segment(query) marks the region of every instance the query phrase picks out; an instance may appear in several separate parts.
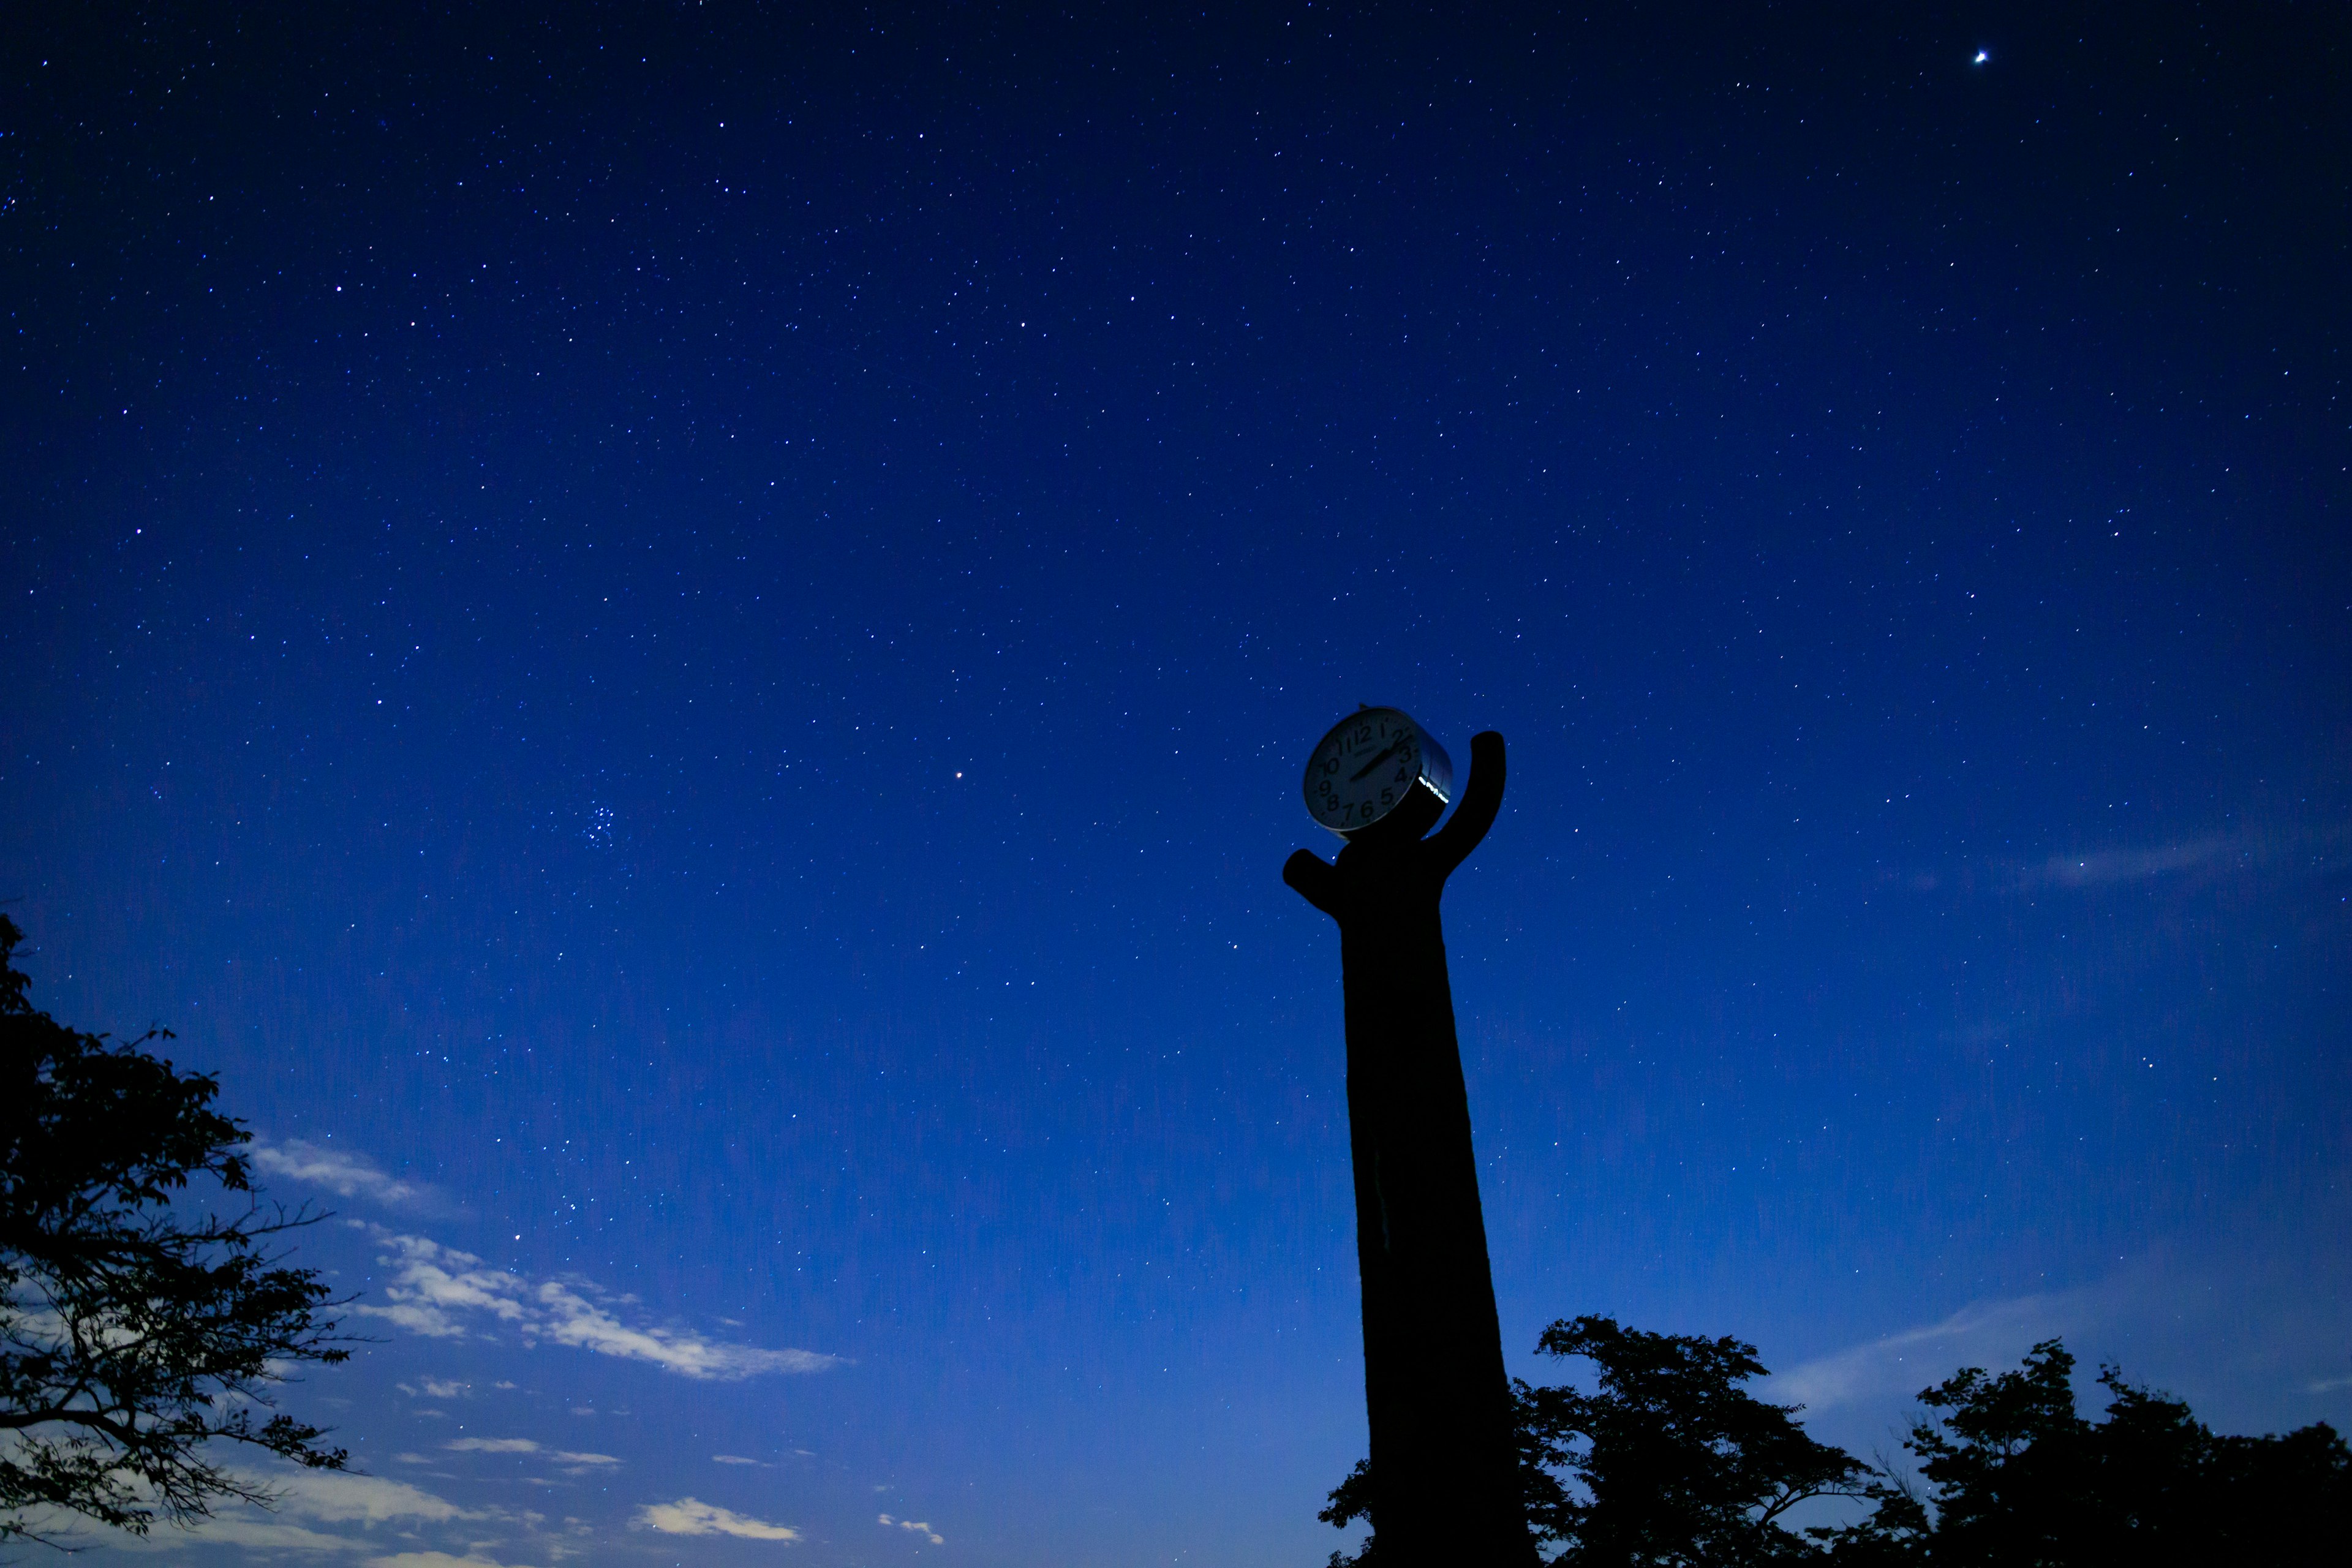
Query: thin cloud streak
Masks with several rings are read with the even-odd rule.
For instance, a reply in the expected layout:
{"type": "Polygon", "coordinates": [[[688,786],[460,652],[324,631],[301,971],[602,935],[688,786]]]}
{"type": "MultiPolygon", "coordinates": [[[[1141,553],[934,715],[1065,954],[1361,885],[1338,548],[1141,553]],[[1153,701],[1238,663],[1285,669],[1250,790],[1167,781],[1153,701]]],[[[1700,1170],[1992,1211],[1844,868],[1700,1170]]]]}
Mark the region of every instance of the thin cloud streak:
{"type": "Polygon", "coordinates": [[[670,1503],[641,1505],[633,1522],[634,1527],[650,1529],[662,1533],[690,1535],[724,1535],[743,1539],[784,1542],[798,1541],[801,1531],[792,1527],[767,1522],[688,1497],[670,1503]]]}
{"type": "Polygon", "coordinates": [[[267,1174],[324,1189],[344,1198],[361,1198],[388,1206],[415,1208],[436,1205],[437,1194],[428,1185],[394,1177],[356,1152],[293,1140],[277,1143],[257,1139],[247,1149],[255,1168],[267,1174]]]}
{"type": "Polygon", "coordinates": [[[481,1258],[420,1237],[368,1227],[384,1250],[379,1260],[393,1272],[383,1293],[390,1305],[361,1303],[351,1310],[423,1336],[439,1338],[486,1337],[484,1323],[510,1329],[529,1346],[544,1342],[651,1364],[681,1376],[704,1381],[734,1381],[772,1373],[817,1373],[839,1364],[841,1358],[798,1349],[769,1349],[716,1341],[687,1330],[624,1322],[617,1311],[635,1305],[633,1297],[611,1297],[586,1280],[534,1279],[486,1267],[481,1258]]]}
{"type": "Polygon", "coordinates": [[[2054,856],[2022,875],[2021,880],[2028,886],[2043,885],[2080,888],[2143,880],[2177,871],[2187,870],[2229,856],[2240,848],[2242,841],[2218,837],[2141,849],[2099,851],[2075,856],[2054,856]]]}
{"type": "Polygon", "coordinates": [[[350,1472],[300,1471],[291,1474],[271,1474],[268,1483],[279,1496],[278,1511],[284,1516],[329,1522],[356,1522],[371,1525],[415,1521],[440,1522],[479,1516],[418,1488],[389,1479],[350,1472]]]}
{"type": "Polygon", "coordinates": [[[1972,1304],[1935,1323],[1906,1331],[1805,1363],[1772,1376],[1769,1385],[1773,1397],[1819,1412],[1889,1394],[1912,1394],[1950,1374],[1961,1363],[1954,1358],[1998,1361],[2007,1351],[2060,1331],[2068,1320],[2080,1314],[2081,1293],[2031,1296],[1972,1304]]]}
{"type": "Polygon", "coordinates": [[[931,1528],[927,1522],[896,1519],[888,1513],[878,1514],[878,1522],[887,1527],[894,1526],[899,1530],[924,1535],[932,1545],[945,1545],[944,1538],[931,1528]]]}
{"type": "Polygon", "coordinates": [[[570,1468],[570,1473],[577,1474],[593,1468],[618,1466],[621,1462],[617,1458],[601,1453],[547,1449],[535,1440],[525,1438],[462,1438],[447,1441],[441,1445],[444,1450],[506,1454],[541,1454],[570,1468]]]}
{"type": "Polygon", "coordinates": [[[297,1470],[290,1468],[239,1469],[239,1479],[274,1493],[278,1500],[272,1512],[239,1504],[184,1531],[173,1531],[145,1539],[106,1533],[107,1543],[135,1551],[182,1550],[193,1543],[240,1548],[257,1552],[358,1553],[381,1551],[384,1543],[365,1534],[383,1526],[411,1540],[418,1528],[479,1521],[496,1514],[467,1509],[407,1483],[353,1472],[297,1470]],[[345,1535],[310,1526],[357,1526],[363,1533],[345,1535]]]}
{"type": "Polygon", "coordinates": [[[2092,889],[2147,881],[2178,873],[2270,871],[2286,862],[2302,859],[2305,872],[2325,872],[2352,837],[2352,828],[2339,825],[2317,828],[2305,826],[2212,835],[2150,847],[2106,849],[2053,856],[2036,864],[2012,866],[2013,887],[2021,891],[2045,887],[2092,889]]]}
{"type": "Polygon", "coordinates": [[[471,1385],[466,1382],[425,1377],[415,1384],[404,1383],[394,1384],[400,1392],[413,1397],[428,1397],[437,1399],[466,1398],[471,1396],[471,1385]]]}

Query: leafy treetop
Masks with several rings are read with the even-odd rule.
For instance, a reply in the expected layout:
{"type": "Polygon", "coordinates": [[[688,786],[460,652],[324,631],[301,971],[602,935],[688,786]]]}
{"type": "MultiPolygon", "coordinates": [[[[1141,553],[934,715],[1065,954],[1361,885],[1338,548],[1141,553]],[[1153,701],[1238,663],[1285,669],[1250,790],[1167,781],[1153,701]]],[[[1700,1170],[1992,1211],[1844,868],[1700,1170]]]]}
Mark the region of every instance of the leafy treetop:
{"type": "Polygon", "coordinates": [[[320,1445],[325,1430],[272,1411],[272,1390],[291,1365],[343,1362],[328,1289],[312,1270],[289,1267],[279,1237],[322,1216],[261,1206],[252,1194],[245,1124],[215,1109],[216,1080],[178,1069],[145,1048],[167,1030],[125,1043],[69,1028],[30,1005],[27,976],[13,962],[22,931],[0,915],[0,1539],[47,1539],[58,1516],[79,1517],[144,1535],[157,1515],[181,1527],[201,1521],[219,1500],[271,1500],[267,1483],[208,1457],[213,1439],[251,1447],[313,1468],[344,1468],[346,1451],[320,1445]],[[196,1177],[242,1199],[235,1212],[188,1216],[180,1206],[196,1177]]]}

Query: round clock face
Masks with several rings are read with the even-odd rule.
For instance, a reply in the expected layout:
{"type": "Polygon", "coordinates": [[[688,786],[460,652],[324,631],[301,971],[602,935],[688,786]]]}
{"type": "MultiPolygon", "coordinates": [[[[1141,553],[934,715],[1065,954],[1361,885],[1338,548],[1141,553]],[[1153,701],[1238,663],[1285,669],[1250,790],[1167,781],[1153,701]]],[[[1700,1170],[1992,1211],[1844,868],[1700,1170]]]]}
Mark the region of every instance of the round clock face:
{"type": "Polygon", "coordinates": [[[1450,796],[1451,770],[1443,752],[1405,713],[1391,708],[1365,708],[1336,726],[1318,742],[1307,766],[1304,787],[1307,808],[1319,825],[1344,836],[1370,826],[1403,802],[1419,784],[1426,784],[1442,802],[1450,796]]]}

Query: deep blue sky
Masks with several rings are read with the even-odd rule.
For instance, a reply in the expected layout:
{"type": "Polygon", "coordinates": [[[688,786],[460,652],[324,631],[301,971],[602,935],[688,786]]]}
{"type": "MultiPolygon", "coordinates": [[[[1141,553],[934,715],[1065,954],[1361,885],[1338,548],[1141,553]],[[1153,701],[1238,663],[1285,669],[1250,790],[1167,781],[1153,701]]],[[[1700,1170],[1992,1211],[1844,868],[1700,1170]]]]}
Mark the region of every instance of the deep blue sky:
{"type": "Polygon", "coordinates": [[[300,1254],[355,1292],[375,1346],[289,1396],[339,1428],[373,1479],[310,1490],[187,1555],[351,1563],[1303,1563],[1343,1542],[1312,1515],[1364,1445],[1334,931],[1277,879],[1294,847],[1332,847],[1297,796],[1307,749],[1359,701],[1403,706],[1454,749],[1493,726],[1514,748],[1505,814],[1446,907],[1506,1347],[1524,1375],[1540,1327],[1576,1311],[1752,1340],[1824,1437],[1882,1448],[1920,1385],[2058,1332],[2242,1431],[2352,1418],[2352,543],[2347,543],[2347,24],[2337,7],[1654,9],[1618,20],[1288,5],[1200,13],[768,10],[732,4],[505,12],[107,8],[11,17],[0,59],[0,895],[32,937],[36,1001],[89,1028],[163,1024],[257,1131],[274,1192],[335,1209],[300,1254]]]}

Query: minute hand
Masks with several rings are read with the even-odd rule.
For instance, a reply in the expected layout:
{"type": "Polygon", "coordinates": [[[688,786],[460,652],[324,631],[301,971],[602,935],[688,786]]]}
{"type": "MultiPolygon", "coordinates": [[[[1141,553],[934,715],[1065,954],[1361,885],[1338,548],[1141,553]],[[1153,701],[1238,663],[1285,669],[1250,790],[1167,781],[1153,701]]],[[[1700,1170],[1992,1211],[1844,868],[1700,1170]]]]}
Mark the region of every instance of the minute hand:
{"type": "Polygon", "coordinates": [[[1407,738],[1400,738],[1351,775],[1350,783],[1362,779],[1394,755],[1407,744],[1407,738]]]}

